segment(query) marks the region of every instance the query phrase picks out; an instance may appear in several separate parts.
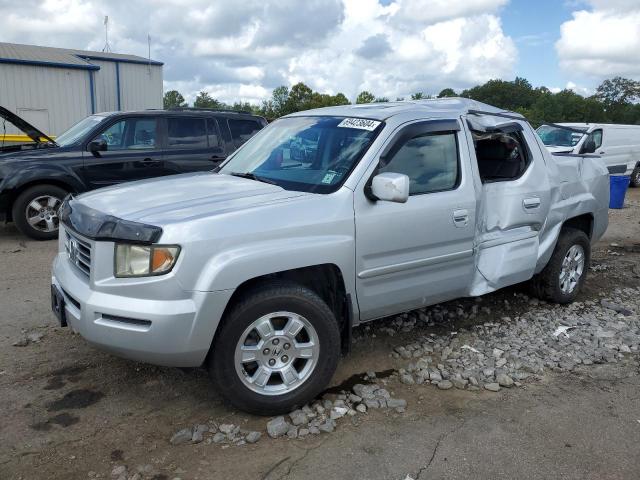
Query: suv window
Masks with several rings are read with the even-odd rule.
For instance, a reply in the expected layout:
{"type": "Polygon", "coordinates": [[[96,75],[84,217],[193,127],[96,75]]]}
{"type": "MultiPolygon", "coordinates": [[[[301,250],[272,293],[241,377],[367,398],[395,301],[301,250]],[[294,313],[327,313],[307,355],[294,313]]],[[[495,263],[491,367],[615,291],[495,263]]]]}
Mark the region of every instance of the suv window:
{"type": "Polygon", "coordinates": [[[207,134],[205,124],[205,119],[200,118],[178,117],[168,117],[167,124],[168,148],[203,148],[207,147],[207,134]]]}
{"type": "Polygon", "coordinates": [[[238,147],[244,143],[263,127],[256,121],[247,119],[228,119],[228,123],[235,146],[238,147]]]}
{"type": "Polygon", "coordinates": [[[219,131],[216,119],[207,119],[207,131],[208,143],[209,147],[220,147],[221,143],[219,131]]]}
{"type": "Polygon", "coordinates": [[[526,150],[524,141],[519,132],[505,133],[477,134],[474,131],[474,140],[477,160],[480,176],[483,183],[490,182],[515,180],[523,174],[529,165],[529,158],[526,150]]]}
{"type": "Polygon", "coordinates": [[[379,173],[388,172],[406,174],[410,180],[410,195],[416,195],[452,189],[458,184],[459,170],[457,143],[455,133],[449,132],[421,135],[408,140],[385,164],[381,163],[379,173]]]}
{"type": "Polygon", "coordinates": [[[155,148],[156,144],[156,130],[157,124],[156,119],[150,118],[128,118],[119,121],[109,127],[96,137],[95,136],[94,141],[104,140],[108,146],[108,150],[147,149],[155,148]]]}

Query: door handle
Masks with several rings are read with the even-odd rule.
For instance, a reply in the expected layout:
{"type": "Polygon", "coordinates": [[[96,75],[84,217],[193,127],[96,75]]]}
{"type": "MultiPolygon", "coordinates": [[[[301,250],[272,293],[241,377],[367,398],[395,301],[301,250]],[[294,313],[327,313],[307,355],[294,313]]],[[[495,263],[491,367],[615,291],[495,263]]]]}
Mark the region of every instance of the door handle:
{"type": "Polygon", "coordinates": [[[467,225],[469,220],[469,214],[467,209],[459,209],[453,211],[453,216],[454,224],[458,227],[463,227],[467,225]]]}
{"type": "Polygon", "coordinates": [[[142,164],[145,166],[152,166],[159,165],[161,161],[155,160],[149,157],[142,160],[142,164]]]}
{"type": "Polygon", "coordinates": [[[536,197],[532,197],[530,198],[525,198],[523,201],[523,206],[525,210],[533,210],[539,208],[541,204],[541,202],[540,198],[536,197]]]}

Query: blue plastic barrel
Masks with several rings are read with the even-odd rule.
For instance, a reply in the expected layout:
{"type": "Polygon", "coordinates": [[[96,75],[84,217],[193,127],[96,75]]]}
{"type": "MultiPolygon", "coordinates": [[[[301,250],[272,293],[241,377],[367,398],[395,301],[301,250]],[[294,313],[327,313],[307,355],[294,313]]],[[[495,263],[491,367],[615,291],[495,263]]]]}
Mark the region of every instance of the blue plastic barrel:
{"type": "Polygon", "coordinates": [[[630,182],[630,177],[625,175],[610,175],[610,201],[609,208],[614,209],[622,209],[624,204],[624,198],[630,182]]]}

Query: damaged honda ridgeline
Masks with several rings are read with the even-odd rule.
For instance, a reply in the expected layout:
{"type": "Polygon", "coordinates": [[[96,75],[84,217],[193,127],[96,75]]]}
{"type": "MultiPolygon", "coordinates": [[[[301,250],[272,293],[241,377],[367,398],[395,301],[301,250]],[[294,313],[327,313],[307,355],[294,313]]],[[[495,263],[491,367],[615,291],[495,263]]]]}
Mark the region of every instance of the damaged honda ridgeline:
{"type": "Polygon", "coordinates": [[[219,392],[240,409],[260,414],[284,413],[311,400],[329,384],[342,351],[348,349],[353,325],[463,296],[477,296],[530,279],[540,297],[563,304],[574,300],[587,276],[591,246],[604,234],[608,221],[609,182],[607,170],[597,157],[552,157],[524,117],[467,99],[442,99],[421,101],[333,107],[296,113],[276,121],[252,138],[214,172],[193,173],[136,182],[91,192],[66,200],[62,208],[59,250],[52,268],[52,307],[61,323],[75,329],[90,343],[126,358],[168,366],[192,367],[206,365],[219,392]]]}

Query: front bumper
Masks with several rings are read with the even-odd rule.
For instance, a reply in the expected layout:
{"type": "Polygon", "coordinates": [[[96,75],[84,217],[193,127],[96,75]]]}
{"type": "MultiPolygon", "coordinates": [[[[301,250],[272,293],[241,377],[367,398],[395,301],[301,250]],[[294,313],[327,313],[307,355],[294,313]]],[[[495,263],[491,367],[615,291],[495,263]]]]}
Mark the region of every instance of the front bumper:
{"type": "MultiPolygon", "coordinates": [[[[90,280],[70,262],[65,252],[59,252],[53,261],[52,283],[62,292],[65,302],[64,308],[67,324],[93,345],[125,358],[159,365],[179,367],[194,367],[202,365],[208,352],[219,321],[233,292],[229,290],[214,292],[188,292],[188,298],[169,300],[147,299],[108,293],[92,289],[90,280]]],[[[130,286],[129,291],[135,294],[135,286],[130,286]]]]}

